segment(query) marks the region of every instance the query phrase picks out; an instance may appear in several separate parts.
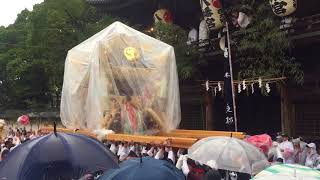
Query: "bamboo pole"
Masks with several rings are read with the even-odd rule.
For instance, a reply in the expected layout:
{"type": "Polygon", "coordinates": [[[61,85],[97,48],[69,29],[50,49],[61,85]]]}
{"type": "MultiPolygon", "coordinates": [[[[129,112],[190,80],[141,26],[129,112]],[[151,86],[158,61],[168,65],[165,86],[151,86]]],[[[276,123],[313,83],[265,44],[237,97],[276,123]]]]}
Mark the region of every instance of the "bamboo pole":
{"type": "Polygon", "coordinates": [[[229,59],[230,75],[232,85],[231,83],[231,87],[232,92],[233,106],[233,112],[235,123],[235,130],[237,133],[238,129],[237,112],[235,98],[235,90],[233,84],[234,80],[233,82],[233,75],[232,62],[231,51],[230,38],[228,22],[226,22],[227,38],[228,49],[229,57],[228,55],[229,59]]]}

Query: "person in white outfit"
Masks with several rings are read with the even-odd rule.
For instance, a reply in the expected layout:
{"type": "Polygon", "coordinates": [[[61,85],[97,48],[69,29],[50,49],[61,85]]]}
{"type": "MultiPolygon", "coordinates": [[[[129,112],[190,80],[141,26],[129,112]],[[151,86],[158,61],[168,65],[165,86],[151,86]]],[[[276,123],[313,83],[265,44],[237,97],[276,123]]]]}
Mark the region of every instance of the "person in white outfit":
{"type": "Polygon", "coordinates": [[[279,146],[278,146],[281,152],[284,159],[284,163],[293,163],[289,160],[291,159],[293,155],[294,149],[292,142],[290,142],[288,136],[286,135],[284,135],[282,136],[283,142],[280,143],[279,146]]]}
{"type": "Polygon", "coordinates": [[[317,152],[315,143],[311,143],[306,146],[307,148],[307,155],[306,159],[305,166],[312,168],[316,168],[317,164],[316,165],[317,161],[318,157],[319,159],[319,154],[317,152]]]}

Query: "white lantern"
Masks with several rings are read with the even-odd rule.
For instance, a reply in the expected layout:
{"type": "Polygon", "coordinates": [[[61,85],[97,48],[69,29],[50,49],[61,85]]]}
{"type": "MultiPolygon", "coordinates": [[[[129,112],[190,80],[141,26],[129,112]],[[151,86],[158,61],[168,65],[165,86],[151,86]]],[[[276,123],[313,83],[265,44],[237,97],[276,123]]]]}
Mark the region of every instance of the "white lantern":
{"type": "Polygon", "coordinates": [[[281,17],[290,15],[291,14],[297,9],[297,0],[269,0],[270,3],[273,11],[277,16],[281,16],[281,17]]]}
{"type": "Polygon", "coordinates": [[[202,9],[203,15],[209,29],[210,30],[217,30],[223,27],[223,25],[221,9],[222,8],[220,0],[200,0],[200,4],[202,9]]]}
{"type": "Polygon", "coordinates": [[[246,28],[250,23],[250,19],[245,13],[241,12],[239,12],[239,15],[237,21],[238,25],[242,28],[246,28]]]}
{"type": "Polygon", "coordinates": [[[198,31],[194,28],[193,28],[189,31],[187,44],[190,45],[193,43],[198,41],[198,31]]]}
{"type": "Polygon", "coordinates": [[[161,9],[157,10],[154,14],[154,22],[156,23],[160,22],[165,23],[172,23],[173,19],[172,21],[172,16],[171,12],[167,9],[161,9]]]}
{"type": "Polygon", "coordinates": [[[206,24],[205,20],[203,20],[200,22],[199,29],[199,41],[206,41],[208,38],[209,37],[208,32],[208,28],[206,24]]]}

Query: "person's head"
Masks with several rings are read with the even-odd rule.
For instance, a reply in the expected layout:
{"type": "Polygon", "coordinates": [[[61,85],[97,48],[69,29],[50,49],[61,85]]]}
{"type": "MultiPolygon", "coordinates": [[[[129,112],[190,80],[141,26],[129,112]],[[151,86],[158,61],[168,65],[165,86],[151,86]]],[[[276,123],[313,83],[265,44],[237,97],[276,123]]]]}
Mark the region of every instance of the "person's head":
{"type": "Polygon", "coordinates": [[[284,163],[284,162],[283,158],[277,158],[276,162],[280,163],[284,163]]]}
{"type": "Polygon", "coordinates": [[[6,158],[10,151],[8,150],[10,149],[6,149],[2,151],[1,156],[1,160],[4,160],[6,158]]]}
{"type": "Polygon", "coordinates": [[[312,154],[316,152],[316,147],[315,143],[310,143],[306,145],[307,149],[307,153],[310,154],[312,154]]]}
{"type": "Polygon", "coordinates": [[[221,176],[219,172],[219,171],[211,169],[207,171],[204,175],[201,180],[221,180],[221,176]]]}
{"type": "Polygon", "coordinates": [[[283,142],[283,137],[279,135],[279,136],[276,137],[276,142],[279,143],[283,142]]]}
{"type": "Polygon", "coordinates": [[[292,142],[295,149],[300,149],[301,147],[300,140],[298,137],[297,139],[293,139],[292,142]]]}
{"type": "Polygon", "coordinates": [[[4,143],[6,148],[10,149],[12,146],[12,142],[11,141],[7,141],[4,143]]]}
{"type": "Polygon", "coordinates": [[[94,176],[91,174],[87,174],[85,175],[81,178],[79,179],[82,180],[94,180],[94,176]]]}
{"type": "Polygon", "coordinates": [[[283,134],[282,137],[283,141],[288,141],[289,140],[289,136],[287,134],[283,134]]]}

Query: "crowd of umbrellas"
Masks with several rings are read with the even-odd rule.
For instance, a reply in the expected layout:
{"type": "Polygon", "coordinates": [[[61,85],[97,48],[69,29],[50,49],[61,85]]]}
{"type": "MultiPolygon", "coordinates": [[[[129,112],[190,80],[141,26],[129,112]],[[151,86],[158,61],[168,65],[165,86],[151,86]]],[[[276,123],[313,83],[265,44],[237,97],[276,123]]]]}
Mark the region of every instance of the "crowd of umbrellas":
{"type": "Polygon", "coordinates": [[[298,165],[280,164],[271,166],[266,157],[260,149],[253,145],[245,141],[236,138],[228,137],[210,137],[202,139],[197,142],[184,154],[171,161],[163,160],[145,155],[140,152],[137,157],[132,158],[119,162],[117,155],[103,144],[97,140],[83,135],[55,132],[30,140],[14,148],[0,164],[0,180],[92,180],[96,179],[101,180],[181,180],[198,179],[194,177],[190,178],[182,167],[187,165],[188,160],[191,160],[206,167],[202,176],[197,178],[200,180],[219,180],[223,179],[228,180],[244,179],[265,180],[311,180],[320,179],[320,172],[307,167],[298,165]],[[241,174],[247,175],[242,178],[241,174]]]}

